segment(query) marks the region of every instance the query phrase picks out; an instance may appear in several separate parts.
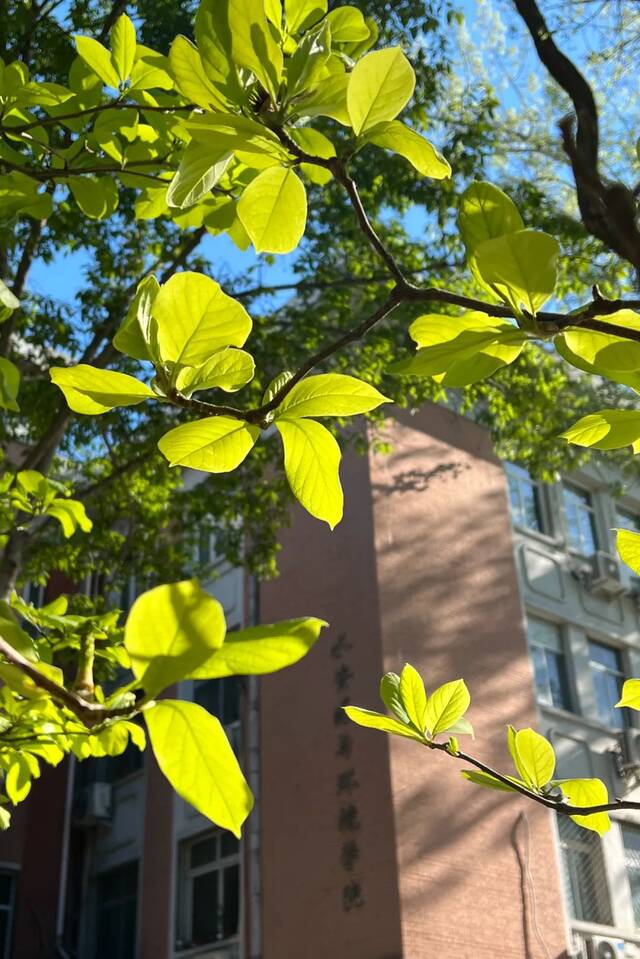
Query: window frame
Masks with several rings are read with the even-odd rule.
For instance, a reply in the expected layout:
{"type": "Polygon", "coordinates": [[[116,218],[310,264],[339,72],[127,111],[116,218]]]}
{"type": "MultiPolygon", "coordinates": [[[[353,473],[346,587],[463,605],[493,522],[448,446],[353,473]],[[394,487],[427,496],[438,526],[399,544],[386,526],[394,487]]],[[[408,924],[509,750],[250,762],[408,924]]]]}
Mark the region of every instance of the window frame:
{"type": "Polygon", "coordinates": [[[567,654],[566,643],[566,625],[555,620],[527,611],[526,616],[526,636],[533,674],[533,684],[536,701],[542,708],[556,709],[577,716],[576,696],[573,688],[570,670],[570,658],[567,654]],[[549,701],[545,700],[540,693],[536,678],[535,663],[533,655],[533,649],[543,651],[546,655],[551,654],[556,656],[560,662],[558,671],[564,681],[564,685],[566,693],[566,703],[559,705],[554,702],[547,669],[547,681],[549,696],[549,701]],[[530,625],[535,622],[540,623],[553,628],[556,632],[558,641],[556,649],[540,640],[532,639],[530,625]]]}
{"type": "MultiPolygon", "coordinates": [[[[615,528],[621,528],[640,533],[640,511],[614,501],[614,514],[615,528]]],[[[640,589],[640,576],[636,573],[616,554],[615,542],[616,536],[612,532],[612,553],[616,556],[621,571],[631,585],[633,585],[636,589],[640,589]]]]}
{"type": "Polygon", "coordinates": [[[99,947],[98,936],[100,925],[99,916],[100,910],[106,906],[121,905],[129,902],[133,897],[129,896],[125,897],[121,895],[113,900],[101,900],[99,893],[99,882],[109,875],[135,866],[135,917],[133,955],[137,955],[139,943],[140,924],[141,886],[142,871],[140,858],[134,857],[95,873],[93,880],[93,935],[92,956],[97,956],[99,947]]]}
{"type": "Polygon", "coordinates": [[[584,830],[560,814],[556,814],[556,831],[561,863],[561,880],[564,900],[570,919],[581,922],[612,927],[614,918],[612,896],[608,872],[601,839],[597,834],[584,830]],[[575,856],[569,853],[579,853],[586,855],[594,884],[595,902],[598,913],[596,918],[587,915],[584,909],[583,885],[580,881],[579,870],[575,856]],[[563,834],[563,829],[571,829],[573,826],[577,831],[571,835],[563,834]],[[574,911],[583,913],[583,916],[573,915],[574,911]],[[603,881],[598,883],[598,873],[603,881]]]}
{"type": "MultiPolygon", "coordinates": [[[[608,642],[597,639],[587,633],[586,635],[588,663],[594,697],[595,719],[603,725],[619,733],[633,726],[628,709],[621,708],[615,713],[611,712],[612,716],[620,714],[623,724],[619,726],[601,716],[597,708],[597,698],[594,673],[603,673],[609,676],[614,676],[620,680],[620,694],[628,672],[626,666],[625,657],[623,649],[608,642]],[[614,669],[596,661],[591,656],[591,646],[599,647],[614,652],[620,668],[614,669]]],[[[610,710],[615,709],[612,703],[610,710]]]]}
{"type": "Polygon", "coordinates": [[[640,886],[640,856],[639,854],[637,867],[632,867],[629,862],[628,851],[628,847],[625,841],[625,831],[634,832],[640,837],[640,823],[634,822],[627,820],[620,820],[619,825],[624,857],[625,869],[625,874],[627,878],[630,905],[633,913],[635,926],[640,928],[640,891],[638,898],[638,911],[636,916],[636,909],[634,903],[634,898],[630,875],[631,871],[637,874],[639,886],[640,886]]]}
{"type": "Polygon", "coordinates": [[[178,872],[176,896],[176,925],[174,939],[174,948],[176,955],[188,955],[198,952],[227,949],[240,942],[243,922],[243,842],[239,840],[234,854],[223,855],[222,850],[223,830],[213,828],[187,837],[178,842],[178,872]],[[207,943],[193,943],[193,880],[201,876],[215,873],[217,878],[217,891],[218,913],[216,920],[217,932],[223,931],[224,905],[224,870],[237,865],[238,873],[238,922],[236,932],[229,936],[214,939],[207,943]],[[214,838],[216,842],[216,858],[200,866],[194,867],[190,865],[191,848],[209,838],[214,838]]]}
{"type": "Polygon", "coordinates": [[[543,488],[543,484],[531,477],[527,470],[515,463],[505,461],[504,466],[507,483],[507,492],[509,513],[513,527],[533,535],[548,538],[552,535],[550,517],[543,488]],[[526,512],[523,508],[523,500],[521,490],[523,484],[528,484],[532,488],[538,522],[538,527],[529,525],[526,521],[526,512]],[[516,516],[512,507],[511,494],[511,480],[517,484],[520,516],[516,516]]]}
{"type": "Polygon", "coordinates": [[[560,489],[561,507],[563,530],[567,547],[569,551],[589,559],[602,549],[602,539],[598,515],[597,491],[581,483],[566,479],[562,479],[559,485],[560,489]],[[571,538],[567,506],[565,495],[566,491],[581,494],[587,498],[588,502],[582,511],[588,513],[593,542],[593,549],[590,553],[583,549],[584,543],[582,536],[579,547],[573,543],[571,538]]]}

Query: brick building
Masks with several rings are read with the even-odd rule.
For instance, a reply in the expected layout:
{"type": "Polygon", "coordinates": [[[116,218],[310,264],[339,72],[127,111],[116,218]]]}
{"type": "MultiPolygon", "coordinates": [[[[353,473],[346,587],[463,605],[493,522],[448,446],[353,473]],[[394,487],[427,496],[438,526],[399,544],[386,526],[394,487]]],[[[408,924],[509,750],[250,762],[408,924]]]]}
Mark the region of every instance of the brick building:
{"type": "Polygon", "coordinates": [[[611,560],[613,525],[640,527],[640,491],[614,503],[607,477],[596,470],[544,488],[496,458],[485,430],[445,409],[431,405],[415,416],[403,413],[389,426],[392,454],[346,457],[342,472],[346,503],[344,522],[333,533],[301,512],[283,536],[280,579],[257,587],[235,570],[226,570],[214,586],[231,625],[314,613],[332,623],[305,661],[265,680],[187,682],[181,690],[221,715],[237,748],[258,803],[240,842],[214,829],[172,793],[148,754],[141,763],[134,752],[88,765],[68,764],[43,776],[0,844],[0,959],[260,959],[458,959],[640,956],[640,816],[622,814],[603,840],[520,798],[475,787],[461,779],[457,762],[412,743],[349,725],[340,708],[348,702],[376,708],[379,676],[410,661],[424,676],[428,689],[463,675],[471,691],[476,755],[509,772],[504,725],[535,725],[553,741],[559,758],[558,776],[596,775],[606,780],[613,795],[632,795],[640,765],[640,727],[613,706],[624,676],[640,674],[639,591],[630,572],[611,560]]]}

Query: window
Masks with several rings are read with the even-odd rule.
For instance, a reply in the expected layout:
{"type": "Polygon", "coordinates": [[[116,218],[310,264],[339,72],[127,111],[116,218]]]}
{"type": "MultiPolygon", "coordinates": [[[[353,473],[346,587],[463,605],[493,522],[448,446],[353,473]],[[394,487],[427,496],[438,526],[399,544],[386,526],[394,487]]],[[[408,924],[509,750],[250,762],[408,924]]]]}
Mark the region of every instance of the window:
{"type": "Polygon", "coordinates": [[[640,927],[640,827],[621,823],[621,829],[625,853],[625,860],[633,911],[635,927],[640,927]]]}
{"type": "Polygon", "coordinates": [[[9,959],[10,955],[13,915],[15,897],[16,877],[16,873],[4,872],[0,872],[0,959],[9,959]]]}
{"type": "Polygon", "coordinates": [[[138,865],[136,860],[97,876],[96,882],[96,922],[95,959],[134,959],[136,953],[138,865]]]}
{"type": "Polygon", "coordinates": [[[568,909],[573,919],[607,925],[612,925],[612,918],[606,876],[599,837],[594,833],[584,829],[565,816],[558,816],[558,826],[562,864],[563,882],[568,909]]]}
{"type": "Polygon", "coordinates": [[[628,725],[628,709],[615,709],[615,703],[619,701],[624,681],[624,674],[620,652],[616,649],[594,641],[589,640],[589,662],[593,680],[598,718],[605,724],[614,728],[621,729],[628,725]]]}
{"type": "Polygon", "coordinates": [[[527,616],[527,634],[533,666],[536,695],[539,702],[570,711],[572,706],[568,680],[561,627],[548,621],[527,616]]]}
{"type": "Polygon", "coordinates": [[[182,843],[180,848],[179,865],[180,871],[179,884],[177,949],[186,949],[227,940],[237,935],[239,926],[240,894],[240,861],[238,840],[229,832],[216,832],[202,835],[182,843]]]}
{"type": "Polygon", "coordinates": [[[586,555],[592,555],[598,549],[595,521],[595,514],[591,495],[586,491],[568,484],[563,484],[563,497],[567,536],[570,547],[586,555]]]}
{"type": "Polygon", "coordinates": [[[506,467],[511,517],[514,524],[543,533],[544,528],[539,485],[532,479],[526,470],[509,462],[506,467]]]}

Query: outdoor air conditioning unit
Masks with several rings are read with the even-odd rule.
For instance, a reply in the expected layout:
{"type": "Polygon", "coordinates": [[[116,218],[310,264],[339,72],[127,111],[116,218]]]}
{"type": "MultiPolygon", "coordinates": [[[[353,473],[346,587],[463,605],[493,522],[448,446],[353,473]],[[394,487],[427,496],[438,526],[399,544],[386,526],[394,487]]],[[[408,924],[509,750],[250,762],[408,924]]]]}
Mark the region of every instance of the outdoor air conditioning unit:
{"type": "Polygon", "coordinates": [[[620,571],[617,559],[612,555],[603,551],[597,551],[591,559],[592,571],[587,581],[587,588],[591,591],[609,598],[613,598],[627,592],[627,586],[621,582],[620,571]]]}
{"type": "Polygon", "coordinates": [[[623,959],[626,955],[626,943],[622,940],[593,936],[586,940],[587,952],[588,959],[623,959]]]}
{"type": "Polygon", "coordinates": [[[95,782],[84,787],[80,792],[76,800],[73,819],[76,825],[86,828],[110,823],[112,816],[112,788],[109,783],[95,782]]]}

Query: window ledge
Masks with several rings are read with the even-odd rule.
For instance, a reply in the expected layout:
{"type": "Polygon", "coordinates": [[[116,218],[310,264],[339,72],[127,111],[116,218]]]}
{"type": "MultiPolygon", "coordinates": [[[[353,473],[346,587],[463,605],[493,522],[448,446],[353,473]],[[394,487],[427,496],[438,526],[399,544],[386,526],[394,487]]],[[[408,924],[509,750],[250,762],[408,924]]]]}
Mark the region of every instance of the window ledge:
{"type": "Polygon", "coordinates": [[[175,959],[238,959],[239,955],[239,943],[236,937],[204,945],[183,949],[176,949],[174,952],[175,959]]]}
{"type": "Polygon", "coordinates": [[[516,523],[512,523],[512,528],[520,534],[528,537],[540,543],[559,550],[564,549],[566,544],[563,538],[544,533],[516,523]]]}
{"type": "Polygon", "coordinates": [[[580,714],[549,705],[536,699],[538,708],[543,714],[573,722],[574,724],[587,727],[594,730],[608,735],[613,738],[617,738],[622,734],[624,730],[609,726],[603,723],[580,714]]]}
{"type": "Polygon", "coordinates": [[[612,939],[621,939],[629,943],[640,945],[640,932],[634,929],[621,929],[617,927],[571,919],[570,924],[572,931],[576,932],[583,935],[594,936],[599,936],[612,939]]]}

